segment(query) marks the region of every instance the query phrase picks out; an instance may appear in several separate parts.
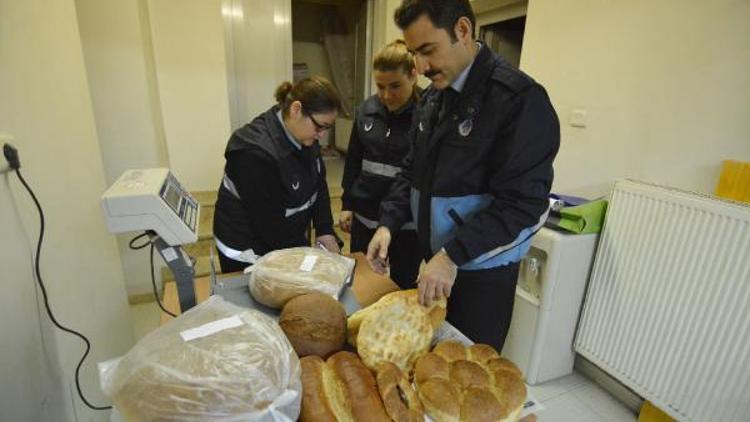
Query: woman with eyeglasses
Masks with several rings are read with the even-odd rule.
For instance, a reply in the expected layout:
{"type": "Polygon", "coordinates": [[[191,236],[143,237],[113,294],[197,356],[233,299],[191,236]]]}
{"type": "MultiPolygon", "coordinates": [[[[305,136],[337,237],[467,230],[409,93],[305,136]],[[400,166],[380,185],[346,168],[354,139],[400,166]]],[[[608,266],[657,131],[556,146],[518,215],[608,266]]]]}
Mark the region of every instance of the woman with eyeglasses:
{"type": "Polygon", "coordinates": [[[334,232],[326,174],[318,140],[332,128],[341,106],[340,99],[333,85],[326,78],[316,76],[298,81],[295,85],[283,82],[274,93],[278,103],[232,134],[225,151],[226,162],[222,181],[219,188],[214,217],[214,234],[223,273],[239,271],[254,263],[254,258],[274,250],[310,244],[307,231],[312,221],[317,242],[330,251],[340,252],[334,232]]]}
{"type": "MultiPolygon", "coordinates": [[[[373,60],[373,77],[377,87],[377,93],[366,100],[357,111],[348,148],[342,184],[342,210],[339,217],[340,228],[351,233],[351,252],[365,252],[378,224],[380,204],[388,193],[394,177],[401,171],[404,157],[408,154],[410,145],[408,133],[420,91],[418,85],[414,58],[402,40],[395,40],[379,51],[373,60]]],[[[414,288],[421,259],[414,223],[408,223],[394,235],[389,251],[390,277],[403,289],[414,288]]]]}

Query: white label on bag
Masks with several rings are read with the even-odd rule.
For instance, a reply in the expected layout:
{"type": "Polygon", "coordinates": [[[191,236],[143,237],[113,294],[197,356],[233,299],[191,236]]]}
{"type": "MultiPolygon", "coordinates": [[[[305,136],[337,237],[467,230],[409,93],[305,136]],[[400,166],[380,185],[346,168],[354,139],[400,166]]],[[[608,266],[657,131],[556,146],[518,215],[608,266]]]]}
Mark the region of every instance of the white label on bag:
{"type": "Polygon", "coordinates": [[[307,255],[303,260],[299,268],[302,271],[308,272],[312,270],[316,262],[318,257],[315,255],[307,255]]]}
{"type": "Polygon", "coordinates": [[[190,329],[181,332],[180,334],[184,341],[187,342],[199,338],[215,334],[224,330],[237,327],[244,324],[238,315],[234,315],[234,316],[218,320],[190,329]]]}

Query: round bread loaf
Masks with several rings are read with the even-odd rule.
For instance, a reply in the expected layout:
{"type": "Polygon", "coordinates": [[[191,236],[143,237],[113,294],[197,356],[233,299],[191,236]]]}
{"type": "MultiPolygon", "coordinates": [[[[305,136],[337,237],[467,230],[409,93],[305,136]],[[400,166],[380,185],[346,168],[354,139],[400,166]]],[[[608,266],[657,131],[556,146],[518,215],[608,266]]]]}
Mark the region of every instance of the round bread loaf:
{"type": "Polygon", "coordinates": [[[346,314],[342,305],[330,296],[320,293],[310,293],[293,298],[285,305],[280,315],[279,324],[299,356],[315,355],[324,357],[342,349],[346,335],[346,314]]]}
{"type": "Polygon", "coordinates": [[[280,309],[292,298],[307,293],[318,292],[337,297],[344,286],[354,267],[354,260],[340,255],[317,248],[305,247],[297,247],[272,251],[264,255],[254,264],[249,281],[249,287],[252,297],[258,302],[271,308],[280,309]]]}
{"type": "Polygon", "coordinates": [[[354,313],[347,321],[347,337],[351,345],[356,347],[362,360],[371,370],[376,371],[381,363],[392,362],[406,373],[410,373],[414,363],[419,356],[427,352],[435,332],[445,319],[447,305],[445,299],[435,302],[429,307],[421,306],[418,301],[418,293],[416,289],[409,289],[390,293],[384,296],[375,303],[354,313]]]}

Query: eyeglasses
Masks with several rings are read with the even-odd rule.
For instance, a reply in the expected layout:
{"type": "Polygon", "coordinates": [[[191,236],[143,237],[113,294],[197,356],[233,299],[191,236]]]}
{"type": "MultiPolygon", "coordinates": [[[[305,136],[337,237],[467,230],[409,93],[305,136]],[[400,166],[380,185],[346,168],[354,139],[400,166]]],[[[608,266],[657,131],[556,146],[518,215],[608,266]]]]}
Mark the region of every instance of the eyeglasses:
{"type": "Polygon", "coordinates": [[[315,127],[315,129],[316,133],[320,133],[324,132],[333,128],[333,125],[324,125],[319,123],[312,115],[313,114],[307,114],[306,112],[307,115],[310,119],[315,127]]]}

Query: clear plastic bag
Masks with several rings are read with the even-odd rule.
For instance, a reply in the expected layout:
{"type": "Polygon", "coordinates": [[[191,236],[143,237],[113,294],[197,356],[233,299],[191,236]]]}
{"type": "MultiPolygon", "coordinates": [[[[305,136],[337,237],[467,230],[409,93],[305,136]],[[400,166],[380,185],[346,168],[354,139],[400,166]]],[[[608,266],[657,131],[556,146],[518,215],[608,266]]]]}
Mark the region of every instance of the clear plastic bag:
{"type": "Polygon", "coordinates": [[[118,361],[111,361],[100,365],[100,377],[103,391],[113,400],[115,406],[125,421],[295,421],[299,415],[301,399],[301,370],[299,360],[276,321],[261,313],[234,305],[215,295],[206,301],[145,337],[118,361]]]}
{"type": "Polygon", "coordinates": [[[252,268],[249,284],[250,291],[254,299],[269,307],[280,309],[292,298],[302,294],[318,292],[330,295],[337,299],[340,293],[351,276],[355,263],[353,259],[320,249],[308,247],[298,247],[273,251],[260,258],[252,268]]]}

